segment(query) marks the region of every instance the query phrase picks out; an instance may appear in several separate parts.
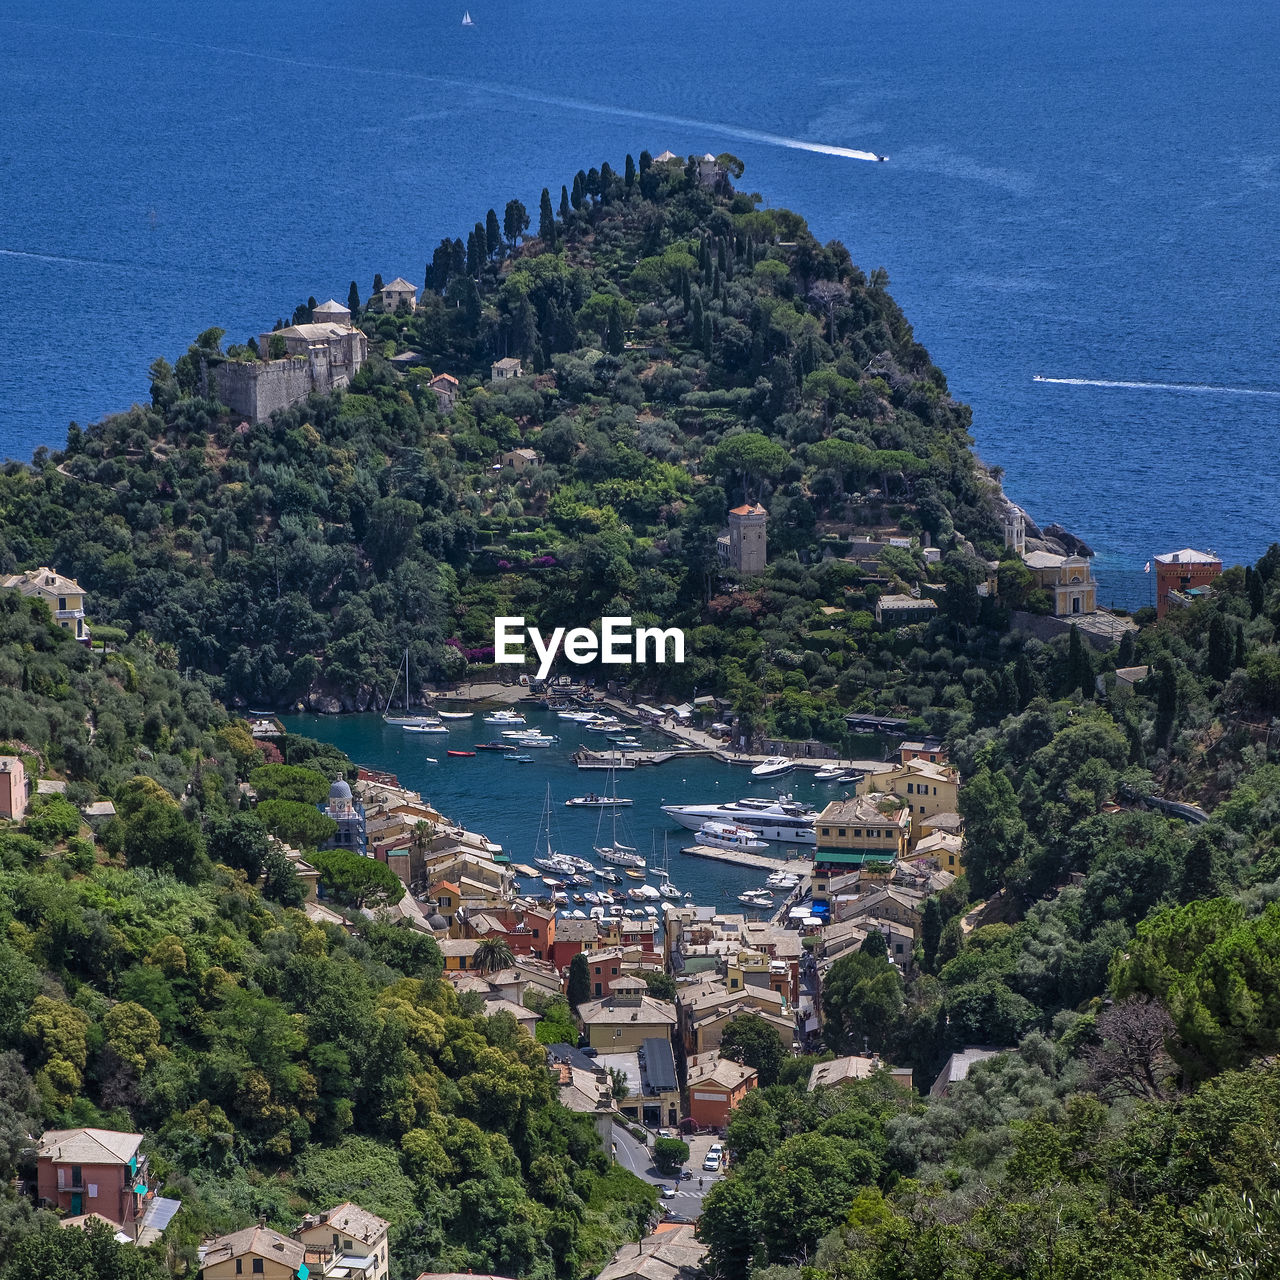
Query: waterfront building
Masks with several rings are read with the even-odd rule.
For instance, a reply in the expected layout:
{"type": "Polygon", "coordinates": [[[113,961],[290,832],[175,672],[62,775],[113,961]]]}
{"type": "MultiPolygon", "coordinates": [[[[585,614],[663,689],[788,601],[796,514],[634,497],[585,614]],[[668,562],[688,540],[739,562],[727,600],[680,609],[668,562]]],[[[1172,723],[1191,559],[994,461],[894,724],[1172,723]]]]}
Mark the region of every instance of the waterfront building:
{"type": "Polygon", "coordinates": [[[1025,515],[1021,509],[1015,506],[1010,506],[1006,508],[1003,521],[1004,545],[1013,550],[1018,557],[1025,558],[1026,550],[1026,522],[1025,515]]]}
{"type": "Polygon", "coordinates": [[[1092,577],[1088,557],[1076,555],[1059,555],[1044,551],[1034,551],[1024,555],[1024,562],[1039,586],[1050,594],[1054,603],[1053,614],[1057,617],[1096,613],[1096,584],[1092,577]]]}
{"type": "Polygon", "coordinates": [[[3,587],[19,591],[23,595],[40,599],[47,605],[57,626],[72,632],[77,640],[87,645],[90,639],[89,629],[85,621],[85,594],[76,580],[63,576],[45,565],[41,567],[6,577],[0,583],[3,587]]]}
{"type": "Polygon", "coordinates": [[[1176,607],[1191,603],[1195,598],[1192,592],[1201,592],[1222,573],[1222,560],[1212,552],[1202,552],[1187,547],[1182,550],[1155,556],[1156,574],[1156,605],[1158,618],[1163,618],[1171,606],[1176,607]]]}
{"type": "Polygon", "coordinates": [[[874,794],[832,800],[817,817],[812,893],[814,901],[826,901],[830,877],[858,870],[863,876],[888,874],[896,861],[907,854],[911,825],[911,811],[900,804],[897,796],[888,797],[874,794]]]}
{"type": "Polygon", "coordinates": [[[958,771],[946,764],[916,758],[897,766],[891,766],[883,772],[869,775],[864,779],[867,792],[891,793],[902,799],[911,815],[912,825],[911,837],[913,842],[920,838],[922,821],[933,814],[956,811],[960,784],[958,771]]]}

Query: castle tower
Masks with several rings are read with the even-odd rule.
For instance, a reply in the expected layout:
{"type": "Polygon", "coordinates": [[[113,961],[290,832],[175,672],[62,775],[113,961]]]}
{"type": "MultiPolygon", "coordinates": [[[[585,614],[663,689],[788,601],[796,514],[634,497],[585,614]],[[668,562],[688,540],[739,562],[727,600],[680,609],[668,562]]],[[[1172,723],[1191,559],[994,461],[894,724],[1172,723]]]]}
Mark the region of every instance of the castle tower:
{"type": "Polygon", "coordinates": [[[1026,523],[1024,514],[1021,509],[1014,506],[1006,508],[1003,524],[1005,546],[1012,548],[1019,557],[1023,557],[1025,553],[1026,523]]]}
{"type": "Polygon", "coordinates": [[[767,561],[766,527],[768,516],[764,507],[758,503],[742,505],[729,511],[729,564],[742,574],[757,574],[764,571],[767,561]]]}

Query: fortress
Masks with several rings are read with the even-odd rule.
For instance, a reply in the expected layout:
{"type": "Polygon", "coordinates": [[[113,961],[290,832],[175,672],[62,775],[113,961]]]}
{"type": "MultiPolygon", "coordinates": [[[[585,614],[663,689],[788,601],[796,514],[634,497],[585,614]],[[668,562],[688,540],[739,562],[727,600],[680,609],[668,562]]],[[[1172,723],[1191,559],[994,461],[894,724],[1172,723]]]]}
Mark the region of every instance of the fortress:
{"type": "Polygon", "coordinates": [[[283,357],[254,361],[229,361],[212,369],[221,402],[253,423],[261,422],[275,412],[304,400],[312,392],[324,394],[347,386],[368,356],[367,335],[350,325],[350,313],[333,302],[316,308],[316,314],[332,315],[334,319],[292,326],[259,336],[259,350],[265,354],[284,347],[283,357]]]}

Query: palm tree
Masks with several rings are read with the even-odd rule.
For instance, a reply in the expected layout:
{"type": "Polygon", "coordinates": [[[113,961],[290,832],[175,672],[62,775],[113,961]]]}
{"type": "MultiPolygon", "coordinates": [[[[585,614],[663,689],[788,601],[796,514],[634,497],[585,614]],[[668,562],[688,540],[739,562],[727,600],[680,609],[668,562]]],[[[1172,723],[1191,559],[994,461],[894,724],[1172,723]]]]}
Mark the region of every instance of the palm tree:
{"type": "Polygon", "coordinates": [[[485,938],[478,944],[473,957],[473,967],[483,974],[490,974],[511,966],[514,962],[515,956],[509,944],[502,938],[485,938]]]}

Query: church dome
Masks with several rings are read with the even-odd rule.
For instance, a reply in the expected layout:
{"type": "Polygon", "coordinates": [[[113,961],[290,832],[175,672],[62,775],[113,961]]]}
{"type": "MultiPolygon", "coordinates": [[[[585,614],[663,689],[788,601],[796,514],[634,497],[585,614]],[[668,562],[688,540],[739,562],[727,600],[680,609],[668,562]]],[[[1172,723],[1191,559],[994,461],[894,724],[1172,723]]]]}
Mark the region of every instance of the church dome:
{"type": "Polygon", "coordinates": [[[427,918],[427,925],[434,933],[448,928],[448,922],[443,915],[436,911],[427,918]]]}
{"type": "Polygon", "coordinates": [[[352,792],[348,783],[343,779],[339,778],[331,786],[329,792],[329,798],[331,802],[338,801],[350,802],[352,798],[352,792]]]}

